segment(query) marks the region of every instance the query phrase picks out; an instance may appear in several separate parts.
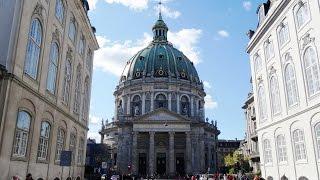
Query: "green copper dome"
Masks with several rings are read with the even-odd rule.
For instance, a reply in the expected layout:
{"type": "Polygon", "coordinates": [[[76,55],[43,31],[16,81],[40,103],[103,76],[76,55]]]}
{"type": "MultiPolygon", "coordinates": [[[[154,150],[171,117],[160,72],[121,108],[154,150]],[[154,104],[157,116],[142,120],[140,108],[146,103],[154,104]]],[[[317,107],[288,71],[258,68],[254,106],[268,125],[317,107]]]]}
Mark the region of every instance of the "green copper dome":
{"type": "Polygon", "coordinates": [[[145,77],[164,78],[168,77],[173,78],[188,80],[196,83],[200,83],[198,75],[193,63],[180,51],[173,47],[173,45],[167,41],[167,33],[168,29],[160,14],[159,18],[153,27],[153,35],[154,33],[153,41],[145,48],[140,51],[129,60],[126,66],[121,78],[121,82],[128,80],[141,79],[145,77]]]}

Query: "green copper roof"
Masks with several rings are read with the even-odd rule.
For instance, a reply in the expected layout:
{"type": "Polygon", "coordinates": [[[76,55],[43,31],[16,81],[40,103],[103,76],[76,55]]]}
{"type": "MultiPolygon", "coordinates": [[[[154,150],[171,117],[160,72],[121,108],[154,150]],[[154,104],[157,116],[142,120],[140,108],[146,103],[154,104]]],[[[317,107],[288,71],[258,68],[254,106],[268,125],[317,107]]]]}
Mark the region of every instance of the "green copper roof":
{"type": "Polygon", "coordinates": [[[168,29],[160,14],[159,18],[153,27],[154,37],[152,42],[149,46],[145,48],[140,51],[129,60],[122,75],[122,80],[138,79],[142,79],[144,77],[163,77],[161,78],[168,77],[189,80],[189,81],[199,83],[200,81],[196,70],[192,62],[180,51],[173,47],[174,46],[167,41],[167,33],[168,29]]]}

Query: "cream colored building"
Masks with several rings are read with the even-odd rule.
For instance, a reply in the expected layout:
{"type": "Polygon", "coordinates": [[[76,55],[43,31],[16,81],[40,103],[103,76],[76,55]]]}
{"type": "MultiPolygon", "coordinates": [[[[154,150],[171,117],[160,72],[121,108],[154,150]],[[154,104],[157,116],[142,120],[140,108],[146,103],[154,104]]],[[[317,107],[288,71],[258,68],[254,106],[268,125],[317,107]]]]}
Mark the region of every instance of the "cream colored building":
{"type": "Polygon", "coordinates": [[[259,20],[259,25],[255,33],[251,32],[250,34],[251,39],[247,48],[250,58],[252,73],[253,88],[257,118],[257,127],[262,175],[267,179],[293,179],[304,180],[308,179],[313,180],[320,179],[320,107],[320,73],[319,64],[320,42],[320,0],[271,0],[261,5],[258,12],[259,20]]]}
{"type": "Polygon", "coordinates": [[[86,137],[88,129],[88,118],[92,72],[92,66],[93,52],[99,48],[87,14],[89,7],[87,1],[69,0],[0,0],[0,73],[0,180],[9,179],[13,176],[25,177],[27,173],[32,173],[34,179],[42,178],[47,179],[61,178],[65,180],[68,176],[82,179],[84,172],[84,165],[86,145],[86,137]],[[59,166],[61,150],[69,150],[73,152],[73,166],[63,168],[59,166]]]}

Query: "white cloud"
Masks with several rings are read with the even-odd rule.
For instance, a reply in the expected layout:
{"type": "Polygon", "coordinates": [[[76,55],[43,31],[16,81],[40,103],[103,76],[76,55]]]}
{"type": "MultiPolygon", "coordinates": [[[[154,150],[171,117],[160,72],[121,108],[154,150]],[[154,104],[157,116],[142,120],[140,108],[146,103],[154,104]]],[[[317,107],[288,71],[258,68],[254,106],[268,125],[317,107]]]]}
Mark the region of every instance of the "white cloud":
{"type": "MultiPolygon", "coordinates": [[[[179,11],[173,10],[167,6],[163,5],[161,9],[161,11],[162,15],[169,18],[176,19],[181,16],[181,12],[179,11]]],[[[156,6],[154,6],[154,9],[157,11],[155,11],[158,16],[158,9],[160,9],[156,6]]]]}
{"type": "Polygon", "coordinates": [[[101,122],[101,118],[98,117],[91,114],[89,116],[89,122],[93,124],[99,124],[97,123],[101,122]]]}
{"type": "Polygon", "coordinates": [[[88,0],[89,6],[90,6],[90,10],[94,10],[96,7],[96,3],[97,5],[98,0],[88,0]]]}
{"type": "Polygon", "coordinates": [[[203,81],[203,84],[205,88],[210,89],[211,89],[212,86],[211,85],[208,81],[203,81]]]}
{"type": "Polygon", "coordinates": [[[250,11],[252,8],[252,3],[249,1],[244,1],[243,3],[243,7],[246,11],[250,11]]]}
{"type": "Polygon", "coordinates": [[[111,4],[115,3],[117,4],[121,4],[127,7],[128,7],[133,10],[138,11],[144,10],[148,8],[148,4],[149,0],[104,0],[108,3],[111,4]]]}
{"type": "Polygon", "coordinates": [[[229,37],[229,33],[225,30],[221,30],[219,31],[218,32],[219,36],[224,37],[222,38],[226,38],[229,37]]]}
{"type": "Polygon", "coordinates": [[[199,64],[201,61],[200,56],[200,52],[197,46],[197,42],[198,43],[200,38],[202,35],[202,30],[200,29],[183,29],[178,32],[171,32],[169,31],[168,35],[169,41],[170,41],[181,51],[195,64],[199,64]]]}
{"type": "Polygon", "coordinates": [[[205,103],[205,108],[208,109],[213,109],[217,108],[218,104],[218,103],[213,100],[212,96],[207,94],[205,98],[204,97],[205,103]]]}
{"type": "MultiPolygon", "coordinates": [[[[127,61],[136,53],[147,46],[152,40],[152,36],[148,33],[144,33],[143,39],[133,40],[129,40],[122,42],[116,41],[112,41],[102,36],[97,36],[97,39],[101,48],[95,53],[94,64],[94,68],[102,69],[103,71],[112,73],[117,76],[121,75],[127,61]]],[[[175,32],[168,32],[169,40],[180,50],[192,61],[196,64],[201,63],[200,56],[200,52],[196,46],[202,34],[202,31],[198,29],[182,29],[181,31],[175,32]]]]}

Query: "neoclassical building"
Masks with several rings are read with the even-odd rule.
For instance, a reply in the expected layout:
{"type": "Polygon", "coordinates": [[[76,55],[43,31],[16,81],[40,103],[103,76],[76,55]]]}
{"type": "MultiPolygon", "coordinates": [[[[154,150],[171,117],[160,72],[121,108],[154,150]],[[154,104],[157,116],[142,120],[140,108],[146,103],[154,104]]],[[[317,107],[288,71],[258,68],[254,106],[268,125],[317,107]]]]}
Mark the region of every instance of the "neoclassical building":
{"type": "Polygon", "coordinates": [[[320,44],[320,0],[270,0],[261,5],[258,12],[259,20],[258,28],[254,31],[249,32],[250,41],[247,48],[250,58],[254,98],[254,103],[256,108],[257,120],[257,128],[262,175],[268,179],[286,179],[311,180],[320,179],[320,76],[319,62],[320,44]]]}
{"type": "Polygon", "coordinates": [[[241,108],[244,110],[245,120],[246,129],[245,130],[245,138],[243,142],[242,143],[242,150],[244,155],[250,158],[249,159],[250,166],[254,169],[253,170],[254,173],[258,173],[260,170],[260,159],[259,148],[258,144],[259,144],[257,129],[257,120],[256,115],[254,94],[250,91],[243,107],[241,108]]]}
{"type": "Polygon", "coordinates": [[[32,173],[34,179],[66,179],[70,177],[74,179],[82,179],[84,174],[84,165],[86,145],[86,139],[88,128],[88,117],[91,85],[93,53],[98,47],[94,32],[87,15],[89,8],[87,0],[0,0],[0,133],[0,180],[11,179],[14,175],[24,179],[27,173],[32,173]],[[72,151],[72,166],[61,168],[60,163],[60,153],[64,150],[72,151]]]}
{"type": "Polygon", "coordinates": [[[114,164],[121,173],[132,173],[138,175],[151,175],[158,174],[163,176],[167,176],[179,174],[207,172],[208,168],[214,172],[216,165],[216,144],[219,131],[214,123],[205,120],[204,103],[205,91],[204,93],[203,85],[193,64],[184,54],[175,48],[167,39],[168,28],[160,15],[153,28],[153,41],[145,48],[140,51],[127,62],[122,75],[114,93],[115,99],[115,117],[113,122],[103,125],[102,129],[100,133],[102,142],[110,144],[113,149],[113,154],[114,164]]]}

